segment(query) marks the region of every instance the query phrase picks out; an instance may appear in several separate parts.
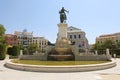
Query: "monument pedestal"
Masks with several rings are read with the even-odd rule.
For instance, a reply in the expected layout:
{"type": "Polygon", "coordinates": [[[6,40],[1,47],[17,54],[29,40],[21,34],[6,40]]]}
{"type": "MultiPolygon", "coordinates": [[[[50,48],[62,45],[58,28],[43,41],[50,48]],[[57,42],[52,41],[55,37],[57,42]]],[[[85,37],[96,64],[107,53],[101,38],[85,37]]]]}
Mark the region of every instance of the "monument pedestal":
{"type": "Polygon", "coordinates": [[[62,23],[58,24],[58,32],[57,39],[60,40],[64,38],[67,38],[67,31],[68,25],[65,23],[62,23]]]}
{"type": "Polygon", "coordinates": [[[74,55],[70,46],[70,42],[68,38],[67,37],[67,31],[68,25],[65,23],[62,23],[58,24],[58,33],[55,45],[54,49],[50,51],[52,52],[48,53],[48,59],[51,60],[58,60],[60,61],[63,60],[61,61],[66,60],[74,60],[74,55]]]}

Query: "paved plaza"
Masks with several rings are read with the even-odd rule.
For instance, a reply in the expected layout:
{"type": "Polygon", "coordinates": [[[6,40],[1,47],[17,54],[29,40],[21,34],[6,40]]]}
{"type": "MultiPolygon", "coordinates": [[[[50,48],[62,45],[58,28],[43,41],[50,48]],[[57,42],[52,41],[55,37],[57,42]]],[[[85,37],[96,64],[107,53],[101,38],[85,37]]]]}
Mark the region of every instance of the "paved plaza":
{"type": "Polygon", "coordinates": [[[7,60],[1,61],[0,62],[0,80],[120,80],[120,59],[115,59],[116,63],[117,61],[117,66],[109,69],[96,71],[84,72],[79,72],[63,73],[50,73],[38,72],[34,72],[22,71],[11,69],[4,67],[4,65],[6,61],[7,60]]]}

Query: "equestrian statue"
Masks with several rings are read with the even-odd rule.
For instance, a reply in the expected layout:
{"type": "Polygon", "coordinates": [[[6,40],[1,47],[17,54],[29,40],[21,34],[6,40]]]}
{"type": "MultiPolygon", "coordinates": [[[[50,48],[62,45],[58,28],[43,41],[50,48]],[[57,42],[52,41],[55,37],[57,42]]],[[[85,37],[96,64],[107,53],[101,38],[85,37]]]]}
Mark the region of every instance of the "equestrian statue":
{"type": "Polygon", "coordinates": [[[69,11],[65,10],[63,6],[62,8],[59,12],[60,16],[60,23],[66,23],[67,17],[65,12],[69,13],[69,11]]]}

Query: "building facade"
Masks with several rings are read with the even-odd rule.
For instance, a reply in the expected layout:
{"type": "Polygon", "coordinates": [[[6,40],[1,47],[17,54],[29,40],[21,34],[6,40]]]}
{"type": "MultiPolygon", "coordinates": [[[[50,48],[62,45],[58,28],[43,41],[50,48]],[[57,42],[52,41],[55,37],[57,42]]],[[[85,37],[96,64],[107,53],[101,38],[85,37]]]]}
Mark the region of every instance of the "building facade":
{"type": "Polygon", "coordinates": [[[5,34],[5,38],[7,46],[17,46],[18,44],[18,40],[16,35],[10,34],[5,34]]]}
{"type": "Polygon", "coordinates": [[[80,29],[70,26],[69,28],[68,26],[67,36],[69,40],[70,40],[72,44],[76,45],[78,49],[78,52],[82,52],[80,51],[82,50],[86,51],[89,50],[89,46],[88,41],[85,35],[86,35],[85,32],[80,29]]]}
{"type": "Polygon", "coordinates": [[[104,43],[106,40],[110,40],[115,44],[119,42],[120,42],[120,33],[115,33],[111,34],[101,35],[100,36],[96,38],[96,43],[100,44],[100,45],[104,43]]]}
{"type": "Polygon", "coordinates": [[[37,47],[43,51],[45,51],[46,47],[48,44],[48,40],[43,37],[33,37],[32,42],[32,43],[37,45],[37,47]]]}
{"type": "Polygon", "coordinates": [[[26,28],[25,30],[22,31],[24,32],[15,31],[14,35],[16,35],[18,39],[18,44],[23,46],[24,48],[28,47],[28,45],[32,43],[33,33],[31,32],[27,32],[26,28]]]}

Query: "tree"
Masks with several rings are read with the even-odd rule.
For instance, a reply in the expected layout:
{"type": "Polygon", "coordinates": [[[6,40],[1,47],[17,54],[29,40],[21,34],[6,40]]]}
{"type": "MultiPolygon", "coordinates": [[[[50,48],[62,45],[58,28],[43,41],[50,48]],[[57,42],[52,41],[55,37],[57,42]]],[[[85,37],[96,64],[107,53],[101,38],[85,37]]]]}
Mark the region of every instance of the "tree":
{"type": "Polygon", "coordinates": [[[116,49],[114,49],[114,53],[118,56],[120,56],[120,42],[119,40],[116,44],[116,49]]]}
{"type": "Polygon", "coordinates": [[[5,34],[5,30],[4,26],[0,24],[0,43],[3,43],[1,44],[5,43],[5,39],[4,34],[5,34]]]}
{"type": "Polygon", "coordinates": [[[0,44],[0,60],[4,60],[6,56],[6,45],[4,44],[0,44]]]}
{"type": "Polygon", "coordinates": [[[101,45],[97,43],[96,42],[93,49],[96,50],[101,49],[101,45]]]}
{"type": "Polygon", "coordinates": [[[28,47],[29,54],[31,54],[35,53],[35,52],[38,48],[37,44],[30,44],[28,47]]]}
{"type": "Polygon", "coordinates": [[[118,41],[117,44],[117,48],[120,48],[120,41],[118,41]]]}
{"type": "Polygon", "coordinates": [[[5,30],[4,26],[0,24],[0,60],[1,60],[5,59],[6,51],[5,39],[4,34],[5,34],[5,30]]]}
{"type": "Polygon", "coordinates": [[[54,44],[49,41],[48,40],[48,45],[55,46],[55,44],[54,44]]]}
{"type": "Polygon", "coordinates": [[[23,52],[24,55],[28,54],[28,50],[29,49],[25,48],[24,47],[23,52]]]}
{"type": "Polygon", "coordinates": [[[13,51],[12,55],[14,56],[18,56],[19,55],[20,47],[18,46],[13,46],[12,49],[12,53],[13,51]]]}
{"type": "Polygon", "coordinates": [[[8,47],[7,50],[7,54],[12,55],[13,52],[12,47],[8,47]]]}
{"type": "Polygon", "coordinates": [[[112,49],[114,45],[114,43],[110,40],[106,40],[103,44],[102,46],[105,50],[107,48],[112,49]]]}

